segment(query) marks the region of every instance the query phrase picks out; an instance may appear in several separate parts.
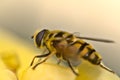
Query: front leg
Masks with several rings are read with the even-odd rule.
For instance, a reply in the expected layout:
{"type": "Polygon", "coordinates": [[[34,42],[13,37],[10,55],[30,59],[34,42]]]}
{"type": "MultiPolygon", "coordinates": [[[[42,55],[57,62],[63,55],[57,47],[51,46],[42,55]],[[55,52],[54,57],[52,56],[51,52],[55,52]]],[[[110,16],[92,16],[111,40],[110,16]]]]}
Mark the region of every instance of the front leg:
{"type": "Polygon", "coordinates": [[[38,63],[34,65],[32,69],[35,69],[39,64],[43,63],[49,58],[55,54],[55,52],[49,52],[45,59],[40,62],[38,62],[38,63]]]}
{"type": "Polygon", "coordinates": [[[50,55],[50,53],[46,53],[48,54],[39,55],[35,56],[32,61],[30,65],[31,67],[33,64],[35,59],[37,58],[41,58],[46,57],[50,55]]]}

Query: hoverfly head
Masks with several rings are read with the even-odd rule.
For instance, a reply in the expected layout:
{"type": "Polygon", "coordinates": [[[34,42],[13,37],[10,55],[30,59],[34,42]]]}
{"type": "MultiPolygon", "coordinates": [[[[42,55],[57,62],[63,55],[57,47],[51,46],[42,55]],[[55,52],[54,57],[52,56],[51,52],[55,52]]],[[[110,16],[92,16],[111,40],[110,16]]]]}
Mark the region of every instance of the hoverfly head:
{"type": "Polygon", "coordinates": [[[47,29],[43,29],[43,30],[39,32],[35,35],[30,38],[34,39],[34,43],[35,43],[37,47],[42,48],[44,46],[43,43],[44,45],[43,41],[45,37],[45,36],[48,32],[48,30],[47,29]]]}

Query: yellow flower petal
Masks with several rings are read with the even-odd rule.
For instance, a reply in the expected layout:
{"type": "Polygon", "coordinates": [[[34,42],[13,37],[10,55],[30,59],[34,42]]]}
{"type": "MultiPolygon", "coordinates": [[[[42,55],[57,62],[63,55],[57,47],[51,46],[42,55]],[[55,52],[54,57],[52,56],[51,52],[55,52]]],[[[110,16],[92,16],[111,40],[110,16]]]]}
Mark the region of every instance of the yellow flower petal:
{"type": "Polygon", "coordinates": [[[21,75],[23,70],[30,65],[30,63],[35,54],[33,53],[35,53],[33,47],[29,47],[32,46],[28,44],[28,43],[21,39],[17,37],[11,33],[9,31],[0,29],[0,38],[1,36],[0,43],[0,54],[1,58],[3,55],[3,60],[5,64],[8,68],[9,65],[9,68],[14,70],[18,68],[16,67],[19,67],[17,71],[18,78],[20,75],[21,75]],[[10,59],[7,59],[8,58],[10,59]]]}
{"type": "Polygon", "coordinates": [[[78,68],[79,72],[80,75],[75,79],[78,80],[120,80],[120,78],[115,74],[108,71],[104,69],[99,66],[93,65],[87,62],[83,62],[78,68]]]}
{"type": "Polygon", "coordinates": [[[17,79],[14,73],[11,71],[7,69],[1,69],[0,67],[0,80],[17,80],[17,79]]]}
{"type": "Polygon", "coordinates": [[[61,66],[56,64],[43,63],[39,65],[38,65],[34,71],[31,67],[30,67],[24,71],[23,75],[21,79],[22,80],[75,80],[76,75],[74,75],[72,71],[67,67],[68,68],[62,67],[61,66]]]}
{"type": "Polygon", "coordinates": [[[20,64],[19,58],[16,53],[12,52],[8,51],[10,52],[2,52],[0,55],[2,60],[8,69],[12,70],[13,72],[17,72],[15,71],[19,68],[20,64]]]}

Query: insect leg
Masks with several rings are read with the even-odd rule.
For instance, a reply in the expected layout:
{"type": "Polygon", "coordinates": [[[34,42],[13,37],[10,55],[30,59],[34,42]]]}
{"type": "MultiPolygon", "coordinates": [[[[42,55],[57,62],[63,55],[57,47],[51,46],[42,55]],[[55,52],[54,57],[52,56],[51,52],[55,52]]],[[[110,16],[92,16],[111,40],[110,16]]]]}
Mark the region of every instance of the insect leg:
{"type": "Polygon", "coordinates": [[[101,63],[100,62],[100,67],[101,67],[106,70],[110,72],[115,73],[115,72],[110,69],[106,67],[101,63]]]}
{"type": "Polygon", "coordinates": [[[35,69],[39,64],[44,63],[47,59],[47,58],[42,61],[38,63],[34,66],[33,67],[32,69],[35,69]]]}
{"type": "Polygon", "coordinates": [[[46,53],[48,54],[39,55],[35,56],[32,61],[30,65],[31,67],[33,64],[35,59],[38,58],[46,57],[51,53],[46,53]]]}
{"type": "Polygon", "coordinates": [[[43,61],[39,62],[35,65],[34,65],[32,69],[35,69],[39,64],[43,63],[50,57],[56,53],[51,53],[49,52],[45,59],[43,61]],[[50,54],[50,55],[49,56],[49,54],[50,54]]]}
{"type": "Polygon", "coordinates": [[[60,64],[62,60],[60,57],[57,63],[58,64],[60,64]]]}
{"type": "Polygon", "coordinates": [[[79,74],[76,72],[75,71],[70,61],[68,59],[67,61],[68,65],[74,74],[78,76],[79,74]]]}

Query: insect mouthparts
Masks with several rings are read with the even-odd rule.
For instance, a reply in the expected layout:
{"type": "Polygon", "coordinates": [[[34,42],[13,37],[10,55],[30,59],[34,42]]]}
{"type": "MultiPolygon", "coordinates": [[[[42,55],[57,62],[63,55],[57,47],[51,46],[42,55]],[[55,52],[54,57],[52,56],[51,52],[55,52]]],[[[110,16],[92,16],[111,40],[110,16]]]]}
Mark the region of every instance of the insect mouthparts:
{"type": "Polygon", "coordinates": [[[35,36],[31,36],[31,39],[35,38],[33,37],[35,36]]]}

